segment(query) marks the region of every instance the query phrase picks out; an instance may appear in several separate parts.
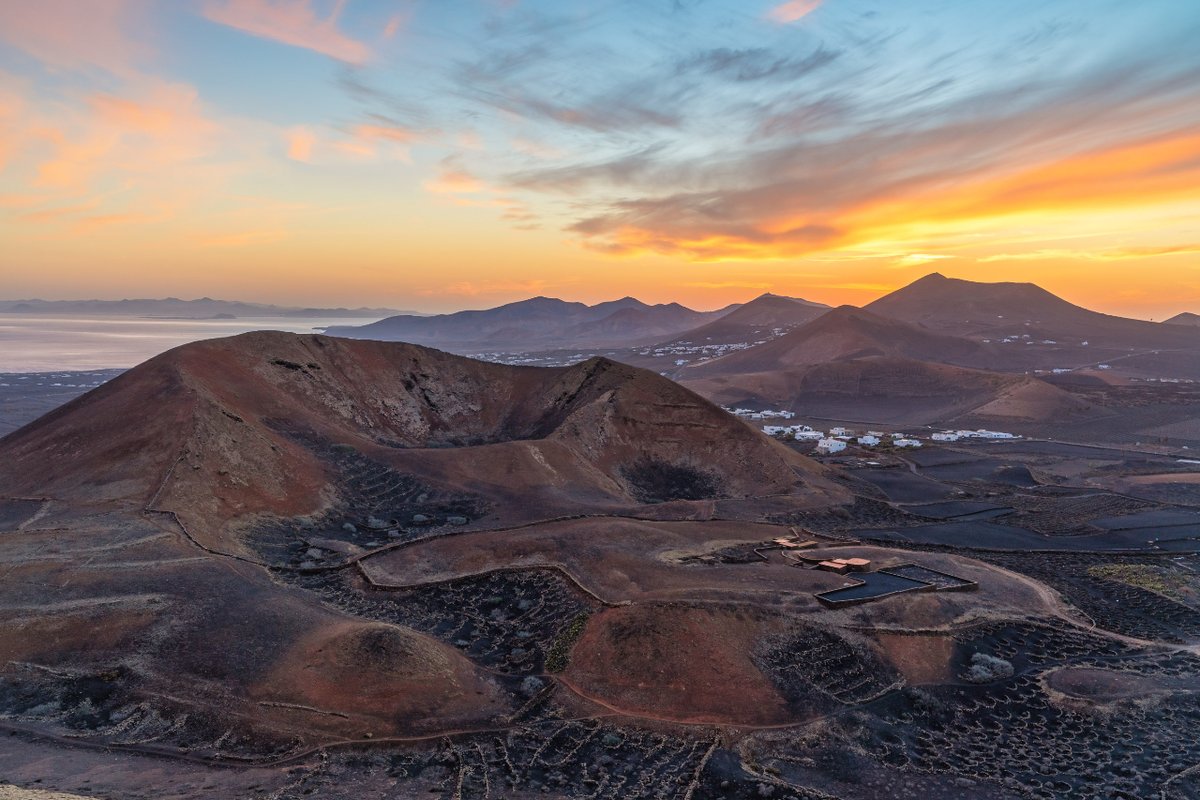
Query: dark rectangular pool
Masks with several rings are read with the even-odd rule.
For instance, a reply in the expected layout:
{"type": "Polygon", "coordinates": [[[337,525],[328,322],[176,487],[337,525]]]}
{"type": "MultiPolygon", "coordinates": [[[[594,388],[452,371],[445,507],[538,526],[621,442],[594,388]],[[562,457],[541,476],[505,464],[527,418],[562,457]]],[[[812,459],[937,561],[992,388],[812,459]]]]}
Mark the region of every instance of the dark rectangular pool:
{"type": "Polygon", "coordinates": [[[863,582],[858,585],[840,588],[817,594],[816,598],[829,605],[840,605],[867,601],[889,595],[908,591],[933,588],[930,583],[884,572],[861,573],[854,576],[863,582]]]}

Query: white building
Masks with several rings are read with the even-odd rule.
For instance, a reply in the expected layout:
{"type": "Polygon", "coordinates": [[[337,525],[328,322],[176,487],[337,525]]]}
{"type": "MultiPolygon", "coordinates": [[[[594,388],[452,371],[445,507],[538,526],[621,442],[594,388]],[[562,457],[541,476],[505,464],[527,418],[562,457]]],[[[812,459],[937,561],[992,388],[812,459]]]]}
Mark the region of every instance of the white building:
{"type": "Polygon", "coordinates": [[[870,434],[858,437],[857,441],[858,445],[872,447],[878,445],[881,441],[879,437],[874,435],[870,434]]]}
{"type": "Polygon", "coordinates": [[[852,435],[852,431],[846,428],[842,427],[832,427],[829,432],[831,436],[841,436],[852,435]]]}
{"type": "Polygon", "coordinates": [[[985,429],[979,429],[977,430],[960,430],[956,432],[959,438],[999,439],[1012,439],[1019,438],[1014,434],[1006,432],[992,431],[985,429]]]}
{"type": "Polygon", "coordinates": [[[781,426],[767,425],[762,428],[764,433],[770,436],[776,436],[791,433],[792,429],[787,426],[781,426]]]}
{"type": "Polygon", "coordinates": [[[831,454],[843,451],[847,448],[846,442],[836,439],[822,439],[817,443],[816,452],[824,454],[831,454]]]}
{"type": "Polygon", "coordinates": [[[793,435],[797,441],[819,441],[826,438],[825,433],[820,431],[810,431],[795,431],[793,435]]]}
{"type": "Polygon", "coordinates": [[[945,441],[949,442],[958,441],[960,437],[958,433],[954,432],[937,432],[932,434],[931,439],[934,441],[945,441]]]}
{"type": "Polygon", "coordinates": [[[893,440],[893,444],[898,447],[913,448],[918,448],[922,446],[920,441],[914,439],[902,438],[893,440]]]}

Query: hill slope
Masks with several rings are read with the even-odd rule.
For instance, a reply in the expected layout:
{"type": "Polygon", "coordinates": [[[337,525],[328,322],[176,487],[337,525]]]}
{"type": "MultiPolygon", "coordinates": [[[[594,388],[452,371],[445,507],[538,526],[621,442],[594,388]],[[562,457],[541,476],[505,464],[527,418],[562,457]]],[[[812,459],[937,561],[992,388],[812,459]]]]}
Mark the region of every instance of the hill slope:
{"type": "Polygon", "coordinates": [[[368,515],[478,516],[493,508],[503,517],[575,513],[584,508],[628,507],[645,502],[804,493],[802,475],[818,480],[817,468],[685,389],[652,373],[598,358],[560,370],[485,363],[411,345],[275,333],[256,333],[187,345],[157,357],[0,441],[0,479],[12,494],[45,495],[85,502],[114,501],[173,509],[208,535],[219,536],[230,521],[257,515],[299,516],[333,508],[359,523],[368,515]],[[404,489],[398,499],[372,500],[355,481],[365,472],[404,489]]]}
{"type": "Polygon", "coordinates": [[[845,305],[773,341],[683,370],[684,384],[723,405],[754,405],[789,409],[808,416],[908,425],[947,421],[986,407],[989,416],[1030,418],[1051,414],[1078,414],[1090,412],[1090,407],[1063,391],[1029,376],[1004,374],[962,366],[996,361],[996,346],[934,332],[845,305]]]}
{"type": "Polygon", "coordinates": [[[944,363],[982,365],[991,358],[992,349],[968,339],[935,333],[901,322],[876,315],[852,306],[840,306],[772,341],[689,368],[686,373],[694,376],[735,372],[761,372],[870,356],[889,356],[944,363]]]}

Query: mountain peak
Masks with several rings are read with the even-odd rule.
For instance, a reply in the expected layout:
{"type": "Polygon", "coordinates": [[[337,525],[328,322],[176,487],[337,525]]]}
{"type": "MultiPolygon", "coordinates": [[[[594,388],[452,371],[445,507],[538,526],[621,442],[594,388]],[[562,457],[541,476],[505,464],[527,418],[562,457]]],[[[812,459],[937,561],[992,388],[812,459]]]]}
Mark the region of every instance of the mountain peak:
{"type": "Polygon", "coordinates": [[[933,273],[864,306],[867,311],[942,333],[973,338],[1001,339],[1015,335],[1057,341],[1089,342],[1090,346],[1147,347],[1168,347],[1187,346],[1187,332],[1171,326],[1108,315],[1078,306],[1031,282],[980,282],[943,276],[933,273]]]}
{"type": "Polygon", "coordinates": [[[1168,319],[1164,320],[1164,324],[1195,326],[1200,326],[1200,315],[1192,312],[1182,312],[1168,319]]]}

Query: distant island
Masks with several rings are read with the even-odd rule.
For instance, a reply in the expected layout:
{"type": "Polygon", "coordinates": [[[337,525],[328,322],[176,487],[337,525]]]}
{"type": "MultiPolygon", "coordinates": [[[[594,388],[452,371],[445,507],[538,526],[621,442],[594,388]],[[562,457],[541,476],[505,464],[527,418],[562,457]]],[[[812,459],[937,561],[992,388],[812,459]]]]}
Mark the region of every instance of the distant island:
{"type": "Polygon", "coordinates": [[[354,318],[375,319],[402,314],[419,316],[419,312],[382,308],[344,308],[294,307],[216,299],[205,297],[191,300],[170,297],[161,299],[81,300],[52,300],[34,299],[0,300],[0,313],[17,314],[90,314],[139,317],[163,320],[228,320],[246,317],[317,318],[354,318]]]}

